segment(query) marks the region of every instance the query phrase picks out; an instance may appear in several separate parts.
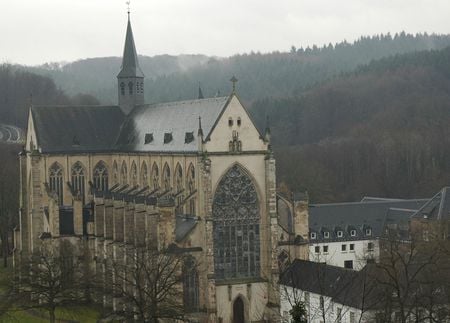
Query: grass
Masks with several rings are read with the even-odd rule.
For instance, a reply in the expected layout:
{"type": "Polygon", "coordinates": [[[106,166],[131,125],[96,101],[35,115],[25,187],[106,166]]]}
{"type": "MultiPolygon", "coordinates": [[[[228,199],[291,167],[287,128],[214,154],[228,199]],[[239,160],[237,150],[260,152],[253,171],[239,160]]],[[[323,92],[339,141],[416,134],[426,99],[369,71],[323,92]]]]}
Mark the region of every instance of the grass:
{"type": "MultiPolygon", "coordinates": [[[[85,323],[93,323],[97,322],[100,318],[100,312],[97,308],[93,307],[83,306],[75,306],[71,307],[59,308],[56,311],[56,321],[59,322],[75,321],[85,323]]],[[[13,310],[0,317],[0,322],[5,323],[15,323],[19,322],[34,323],[44,323],[48,322],[48,315],[46,311],[39,310],[29,311],[13,310]]]]}
{"type": "MultiPolygon", "coordinates": [[[[76,321],[82,323],[95,323],[101,318],[101,309],[94,306],[69,306],[71,307],[57,308],[56,313],[56,321],[59,322],[76,321]]],[[[45,323],[49,322],[48,313],[40,309],[31,310],[31,311],[20,310],[16,308],[13,308],[0,317],[0,323],[45,323]]],[[[11,266],[5,268],[0,264],[0,295],[8,289],[8,285],[10,281],[11,266]]],[[[9,264],[12,264],[12,259],[9,259],[9,264]]]]}

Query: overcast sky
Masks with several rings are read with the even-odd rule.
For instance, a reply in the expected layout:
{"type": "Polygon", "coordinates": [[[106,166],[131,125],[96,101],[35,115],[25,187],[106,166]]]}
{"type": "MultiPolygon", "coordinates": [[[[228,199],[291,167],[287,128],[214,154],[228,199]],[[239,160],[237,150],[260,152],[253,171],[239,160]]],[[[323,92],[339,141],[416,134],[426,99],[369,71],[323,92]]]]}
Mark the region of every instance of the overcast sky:
{"type": "MultiPolygon", "coordinates": [[[[253,51],[269,52],[274,50],[287,51],[292,44],[298,47],[316,44],[333,43],[343,40],[352,41],[362,35],[371,35],[390,32],[394,34],[403,30],[407,32],[450,33],[450,0],[131,0],[131,16],[136,45],[139,53],[143,55],[172,54],[202,54],[224,56],[253,51]]],[[[0,62],[28,64],[39,64],[51,61],[71,61],[82,58],[108,56],[121,56],[126,25],[126,0],[0,0],[0,62]]]]}

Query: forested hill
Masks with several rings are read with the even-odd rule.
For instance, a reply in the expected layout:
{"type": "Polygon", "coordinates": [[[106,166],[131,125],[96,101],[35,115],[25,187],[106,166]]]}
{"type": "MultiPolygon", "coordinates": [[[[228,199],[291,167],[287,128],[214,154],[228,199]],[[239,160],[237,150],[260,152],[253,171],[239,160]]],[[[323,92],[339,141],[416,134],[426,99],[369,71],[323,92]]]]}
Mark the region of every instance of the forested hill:
{"type": "Polygon", "coordinates": [[[313,201],[318,202],[356,200],[365,195],[408,198],[430,196],[442,187],[450,185],[450,48],[437,51],[427,51],[394,56],[380,60],[359,68],[354,72],[341,76],[310,89],[300,97],[286,99],[265,99],[254,103],[250,110],[262,127],[265,115],[270,115],[273,142],[276,152],[279,182],[284,182],[293,190],[308,190],[313,201]]]}
{"type": "MultiPolygon", "coordinates": [[[[368,63],[372,60],[392,55],[423,50],[440,49],[450,45],[450,35],[412,35],[401,33],[393,36],[385,35],[370,37],[363,37],[351,44],[344,41],[335,45],[315,46],[311,48],[292,48],[290,52],[256,53],[237,55],[227,58],[218,58],[195,55],[140,57],[140,64],[146,76],[146,102],[160,102],[194,98],[197,94],[198,82],[202,84],[203,91],[206,96],[213,96],[219,91],[223,94],[229,93],[230,85],[228,81],[234,73],[239,79],[238,87],[241,97],[248,102],[268,96],[279,97],[298,95],[312,85],[344,72],[352,71],[359,65],[368,63]]],[[[51,64],[33,68],[34,72],[51,76],[60,87],[68,94],[86,93],[94,95],[103,103],[115,103],[117,92],[116,77],[121,63],[119,57],[111,57],[82,60],[65,65],[51,64]]]]}
{"type": "Polygon", "coordinates": [[[49,104],[54,105],[70,105],[99,104],[98,100],[90,95],[80,94],[69,96],[59,89],[55,83],[51,78],[35,74],[22,69],[18,69],[6,64],[0,65],[0,124],[4,123],[15,125],[25,130],[28,111],[30,104],[41,105],[49,104]]]}

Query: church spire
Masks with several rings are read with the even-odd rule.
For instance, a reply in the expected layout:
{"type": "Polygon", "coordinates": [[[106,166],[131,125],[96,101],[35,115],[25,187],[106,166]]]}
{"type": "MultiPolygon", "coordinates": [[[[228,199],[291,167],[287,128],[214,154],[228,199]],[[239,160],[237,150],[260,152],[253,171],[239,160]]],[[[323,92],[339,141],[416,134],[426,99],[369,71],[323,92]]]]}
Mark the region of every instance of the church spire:
{"type": "Polygon", "coordinates": [[[133,35],[130,19],[130,14],[128,10],[128,22],[127,27],[125,44],[124,49],[122,62],[121,69],[117,77],[145,77],[139,65],[138,58],[133,35]]]}
{"type": "Polygon", "coordinates": [[[134,108],[135,106],[144,104],[144,75],[139,65],[137,53],[135,46],[133,34],[131,26],[129,8],[128,11],[128,21],[121,69],[117,77],[118,81],[118,102],[121,109],[127,116],[134,108]]]}
{"type": "Polygon", "coordinates": [[[198,99],[204,99],[204,97],[201,87],[200,83],[199,81],[198,94],[198,99]]]}

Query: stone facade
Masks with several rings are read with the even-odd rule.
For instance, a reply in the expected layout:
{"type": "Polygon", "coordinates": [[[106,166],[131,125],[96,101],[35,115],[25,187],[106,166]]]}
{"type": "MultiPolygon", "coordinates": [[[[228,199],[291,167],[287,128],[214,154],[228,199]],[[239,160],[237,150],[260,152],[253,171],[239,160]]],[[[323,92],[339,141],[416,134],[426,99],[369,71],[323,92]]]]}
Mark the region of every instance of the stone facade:
{"type": "MultiPolygon", "coordinates": [[[[16,234],[16,247],[15,262],[36,250],[45,238],[69,240],[76,244],[86,244],[90,249],[92,267],[97,275],[102,276],[105,287],[116,279],[108,265],[108,260],[127,262],[127,246],[150,245],[160,249],[173,245],[184,253],[191,254],[198,263],[198,310],[190,315],[199,322],[239,322],[241,316],[245,322],[279,321],[279,292],[278,288],[280,241],[283,230],[279,224],[275,169],[276,164],[271,151],[268,134],[260,135],[234,90],[225,100],[198,99],[185,104],[197,112],[207,102],[225,102],[214,120],[200,115],[198,126],[190,137],[186,131],[185,144],[196,133],[195,150],[157,149],[137,150],[115,146],[83,149],[83,133],[73,136],[73,143],[65,148],[56,147],[51,137],[44,137],[45,128],[57,127],[57,124],[40,123],[42,110],[30,108],[26,146],[20,157],[21,193],[20,229],[16,234]],[[229,213],[236,225],[223,227],[235,238],[227,240],[228,245],[222,245],[217,236],[224,233],[218,223],[218,190],[232,170],[237,170],[254,197],[255,209],[248,209],[247,196],[242,197],[239,186],[232,193],[242,204],[228,206],[229,213]],[[238,212],[246,208],[247,213],[258,217],[252,222],[238,212]],[[236,266],[247,274],[233,276],[234,269],[229,267],[236,266]],[[207,133],[202,126],[202,120],[209,120],[207,133]],[[223,268],[230,276],[220,276],[217,271],[223,268]],[[217,250],[225,250],[223,255],[217,250]]],[[[135,111],[128,105],[143,103],[143,75],[139,68],[129,23],[121,73],[118,78],[119,105],[122,111],[125,126],[135,111]],[[136,98],[122,98],[124,80],[140,83],[137,91],[133,88],[136,98]],[[129,69],[130,61],[136,65],[129,69]]],[[[307,208],[294,202],[295,223],[292,235],[307,239],[307,208]]],[[[118,308],[123,305],[114,295],[106,293],[95,298],[106,307],[118,308]]],[[[297,257],[308,257],[301,242],[286,249],[297,257]]],[[[177,119],[172,124],[173,133],[186,127],[185,120],[177,119]]],[[[150,128],[145,135],[145,144],[152,142],[154,134],[150,128]]],[[[78,120],[68,120],[76,124],[78,120]]]]}

